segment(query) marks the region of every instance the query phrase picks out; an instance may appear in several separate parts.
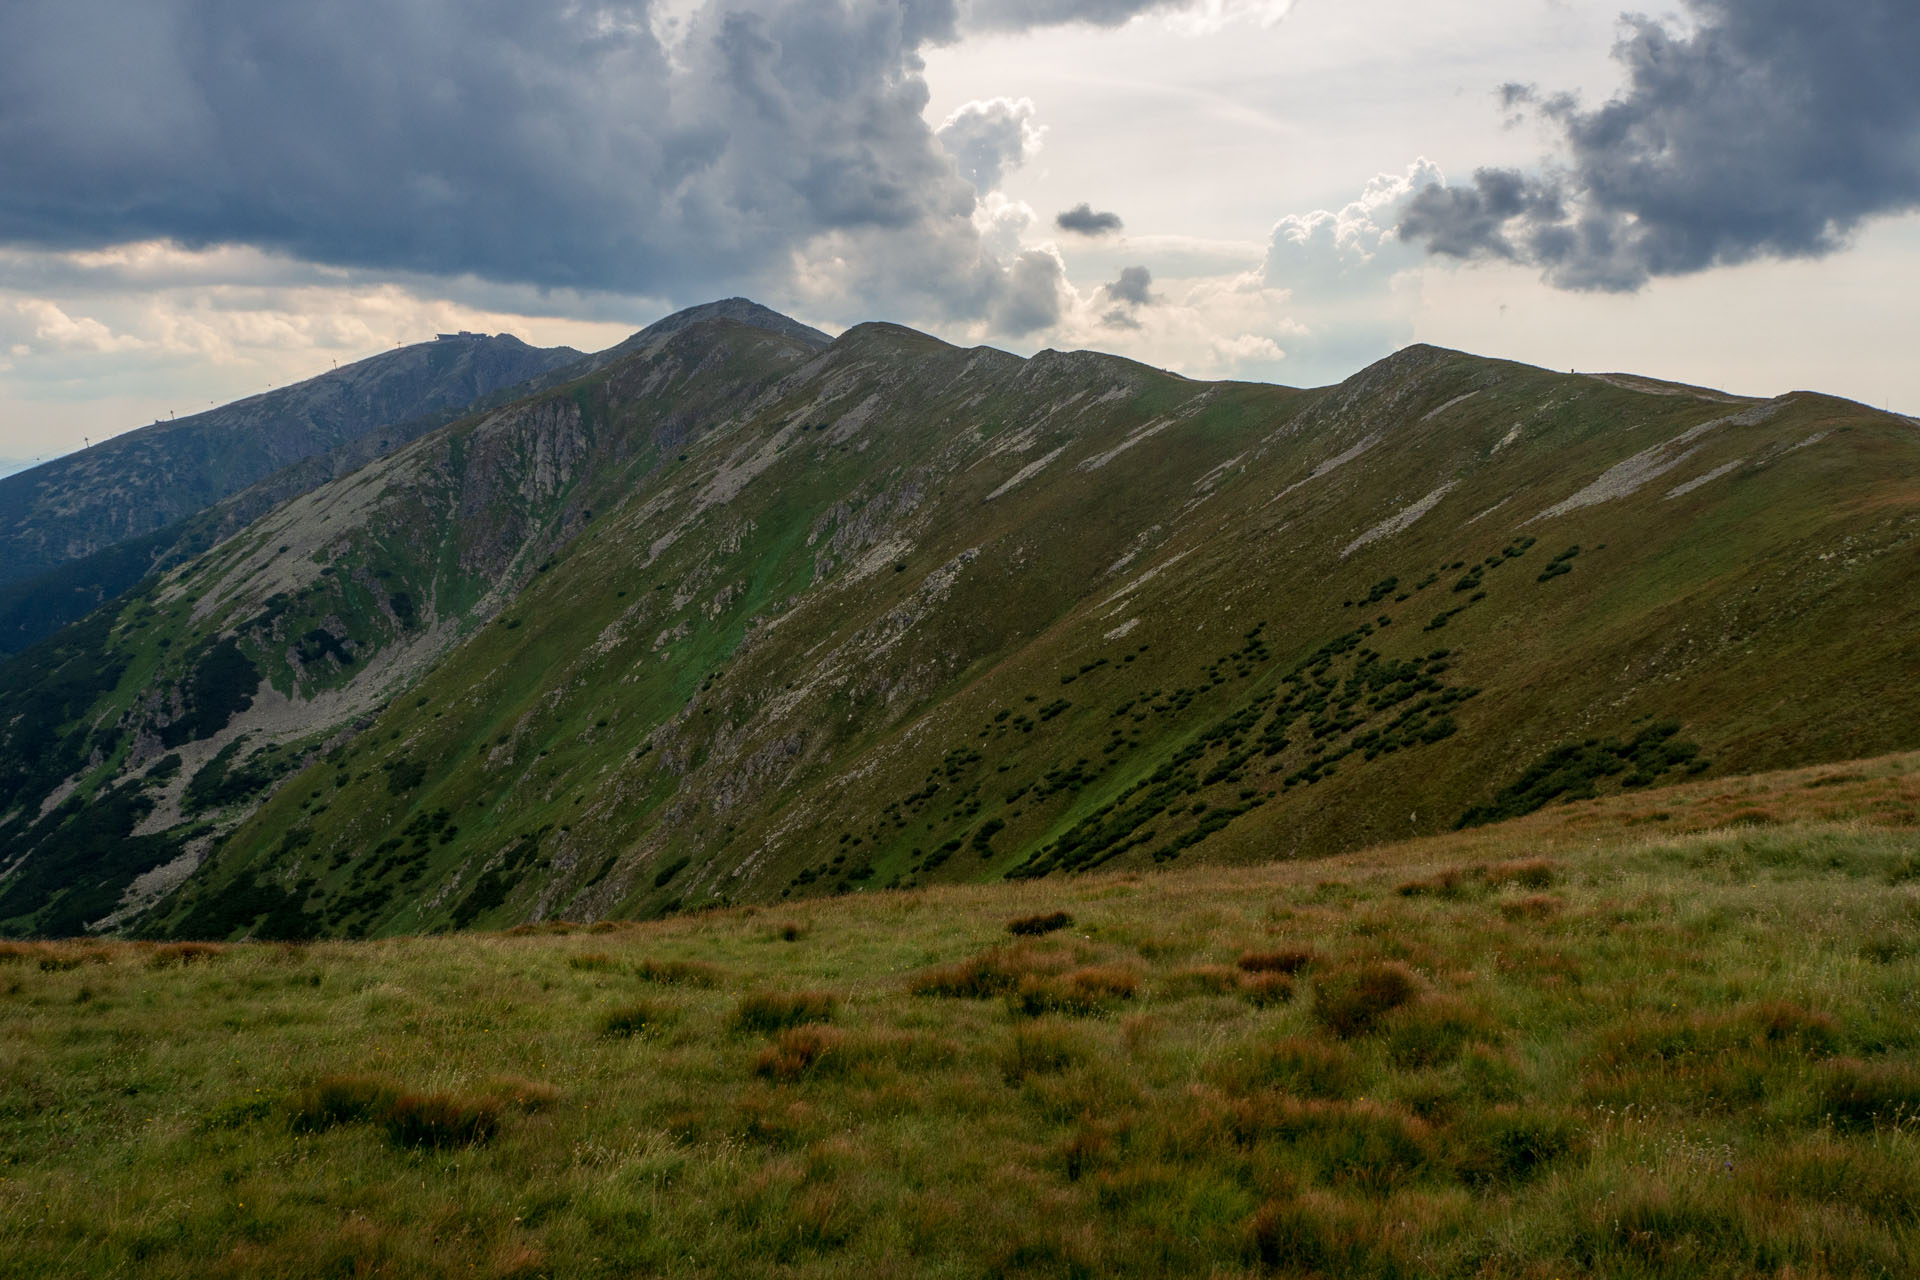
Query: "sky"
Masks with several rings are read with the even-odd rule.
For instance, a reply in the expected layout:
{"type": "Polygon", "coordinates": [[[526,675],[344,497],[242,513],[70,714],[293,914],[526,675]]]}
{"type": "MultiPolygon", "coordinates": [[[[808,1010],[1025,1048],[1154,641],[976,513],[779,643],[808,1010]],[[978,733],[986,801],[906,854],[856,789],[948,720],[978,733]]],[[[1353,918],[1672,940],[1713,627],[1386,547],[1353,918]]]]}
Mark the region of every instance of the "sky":
{"type": "Polygon", "coordinates": [[[1920,303],[1920,6],[1909,0],[1684,0],[1627,14],[1616,0],[316,0],[12,0],[0,10],[0,468],[257,392],[448,329],[473,329],[598,350],[675,308],[742,293],[830,331],[873,318],[909,324],[961,344],[1105,349],[1192,376],[1324,385],[1415,341],[1560,368],[1632,371],[1756,395],[1812,388],[1920,412],[1920,303]]]}

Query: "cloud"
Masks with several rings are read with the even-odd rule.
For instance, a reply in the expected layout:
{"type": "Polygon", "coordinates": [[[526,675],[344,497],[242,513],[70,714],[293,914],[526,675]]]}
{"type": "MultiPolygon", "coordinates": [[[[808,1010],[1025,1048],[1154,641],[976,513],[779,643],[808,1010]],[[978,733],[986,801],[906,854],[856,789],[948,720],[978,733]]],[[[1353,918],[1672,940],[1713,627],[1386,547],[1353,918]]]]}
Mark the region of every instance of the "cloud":
{"type": "Polygon", "coordinates": [[[1212,343],[1213,351],[1220,360],[1230,365],[1239,365],[1256,362],[1267,363],[1276,362],[1285,358],[1286,352],[1268,336],[1243,333],[1232,337],[1216,337],[1212,343]]]}
{"type": "Polygon", "coordinates": [[[1586,110],[1575,97],[1512,84],[1501,91],[1506,106],[1535,114],[1560,134],[1564,154],[1535,173],[1497,168],[1479,169],[1470,185],[1425,190],[1410,203],[1398,227],[1400,236],[1440,256],[1515,261],[1538,267],[1551,285],[1574,290],[1633,291],[1655,277],[1684,275],[1761,258],[1812,258],[1834,253],[1865,220],[1920,208],[1920,76],[1920,9],[1909,0],[1853,0],[1841,6],[1810,0],[1684,0],[1695,25],[1682,31],[1642,17],[1628,17],[1613,55],[1626,71],[1624,89],[1598,109],[1586,110]]]}
{"type": "Polygon", "coordinates": [[[1055,216],[1055,225],[1061,230],[1076,234],[1094,237],[1102,236],[1120,231],[1124,225],[1120,216],[1111,212],[1093,210],[1088,203],[1083,202],[1055,216]]]}
{"type": "MultiPolygon", "coordinates": [[[[938,137],[926,121],[922,51],[960,38],[964,11],[956,0],[691,0],[668,14],[647,0],[581,0],[561,6],[528,6],[507,0],[322,0],[292,7],[227,0],[23,0],[0,7],[0,246],[67,260],[51,270],[83,271],[71,257],[154,243],[202,253],[237,246],[277,261],[390,279],[470,281],[522,289],[688,301],[739,291],[806,299],[819,279],[862,280],[874,290],[840,302],[864,310],[933,298],[933,315],[1030,317],[1032,268],[986,245],[974,221],[980,195],[1039,145],[1030,103],[1002,100],[961,110],[938,137]]],[[[995,20],[1016,26],[1074,20],[1079,11],[1045,7],[995,20]]]]}
{"type": "Polygon", "coordinates": [[[1136,306],[1150,305],[1158,299],[1150,290],[1152,278],[1150,270],[1142,265],[1122,268],[1118,279],[1102,287],[1110,299],[1116,302],[1136,306]]]}
{"type": "MultiPolygon", "coordinates": [[[[834,306],[974,319],[1030,316],[1033,267],[982,237],[980,200],[1040,145],[1031,103],[1011,98],[968,104],[936,130],[927,123],[923,53],[972,33],[1086,22],[1110,27],[1144,13],[1208,18],[1222,0],[588,0],[534,7],[507,0],[317,0],[305,5],[261,5],[242,0],[13,0],[0,13],[0,250],[65,258],[151,243],[199,253],[243,249],[282,264],[291,278],[309,267],[389,280],[467,281],[473,287],[686,302],[741,291],[794,301],[831,299],[821,282],[862,284],[834,306]]],[[[1228,0],[1225,17],[1258,16],[1259,4],[1228,0]]]]}
{"type": "Polygon", "coordinates": [[[1270,27],[1283,19],[1292,9],[1296,0],[973,0],[962,19],[966,28],[983,31],[1015,31],[1037,27],[1074,24],[1114,28],[1148,15],[1163,15],[1174,29],[1191,35],[1216,31],[1233,21],[1245,19],[1270,27]]]}
{"type": "Polygon", "coordinates": [[[1444,173],[1430,161],[1421,156],[1399,174],[1380,174],[1368,182],[1358,198],[1336,211],[1320,210],[1281,217],[1272,229],[1261,275],[1265,285],[1288,289],[1301,300],[1375,290],[1394,272],[1407,267],[1416,255],[1401,246],[1391,233],[1403,222],[1406,210],[1425,192],[1444,186],[1444,173]]]}
{"type": "Polygon", "coordinates": [[[54,301],[42,298],[24,298],[13,301],[12,310],[21,318],[18,323],[8,324],[0,316],[0,338],[10,338],[9,349],[17,358],[36,352],[103,354],[140,350],[148,344],[130,335],[120,334],[94,317],[70,315],[54,301]]]}
{"type": "Polygon", "coordinates": [[[1079,24],[1103,27],[1118,27],[1146,14],[1188,7],[1179,0],[973,0],[966,15],[966,26],[980,31],[1019,31],[1045,26],[1079,24]]]}
{"type": "Polygon", "coordinates": [[[1007,286],[999,298],[992,317],[994,327],[1005,333],[1017,336],[1053,326],[1060,318],[1068,290],[1063,264],[1057,256],[1044,250],[1032,250],[1020,254],[1011,264],[1007,286]]]}
{"type": "Polygon", "coordinates": [[[948,116],[935,133],[941,145],[952,156],[960,172],[982,196],[999,189],[1006,171],[1022,166],[1042,145],[1045,128],[1034,123],[1035,105],[1028,99],[999,98],[968,102],[948,116]]]}

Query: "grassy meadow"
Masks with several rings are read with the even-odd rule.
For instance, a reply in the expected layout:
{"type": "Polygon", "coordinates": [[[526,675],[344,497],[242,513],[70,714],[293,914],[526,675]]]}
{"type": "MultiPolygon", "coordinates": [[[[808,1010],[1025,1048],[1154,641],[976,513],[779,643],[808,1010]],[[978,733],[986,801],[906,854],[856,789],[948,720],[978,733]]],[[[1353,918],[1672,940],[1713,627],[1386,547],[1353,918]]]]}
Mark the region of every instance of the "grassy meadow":
{"type": "Polygon", "coordinates": [[[1920,1251],[1920,835],[1913,757],[1640,793],[1335,860],[867,894],[634,925],[544,926],[509,933],[304,944],[8,943],[0,953],[0,1273],[9,1276],[836,1276],[1818,1277],[1911,1275],[1920,1251]]]}

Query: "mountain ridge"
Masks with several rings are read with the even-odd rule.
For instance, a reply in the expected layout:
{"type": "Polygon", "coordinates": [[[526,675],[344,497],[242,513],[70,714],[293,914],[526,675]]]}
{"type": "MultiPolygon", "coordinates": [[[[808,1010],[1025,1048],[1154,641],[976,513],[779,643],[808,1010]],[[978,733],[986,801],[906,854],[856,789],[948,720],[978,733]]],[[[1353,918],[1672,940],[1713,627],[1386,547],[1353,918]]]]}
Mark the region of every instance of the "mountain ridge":
{"type": "MultiPolygon", "coordinates": [[[[6,738],[0,828],[22,852],[0,875],[0,920],[26,933],[113,921],[160,933],[383,933],[553,917],[644,916],[697,904],[1161,862],[1311,856],[1444,828],[1480,808],[1910,747],[1918,724],[1901,586],[1913,572],[1915,441],[1904,421],[1834,399],[1675,396],[1419,346],[1321,390],[1189,381],[1108,355],[961,349],[895,325],[858,325],[825,344],[708,315],[560,387],[465,418],[298,499],[143,589],[68,645],[67,665],[121,653],[125,671],[40,716],[66,754],[30,770],[6,738]],[[86,796],[149,847],[100,878],[77,830],[86,796]],[[1833,673],[1819,690],[1792,679],[1806,669],[1833,673]],[[1880,630],[1841,645],[1849,619],[1880,630]]],[[[49,650],[29,686],[68,688],[49,650]]]]}
{"type": "MultiPolygon", "coordinates": [[[[262,480],[310,458],[351,447],[385,429],[420,431],[446,420],[443,413],[580,357],[570,348],[537,349],[504,334],[457,336],[384,352],[296,383],[199,413],[130,430],[90,448],[0,478],[0,589],[55,573],[73,562],[145,540],[156,544],[140,550],[158,555],[167,528],[262,480]]],[[[98,603],[125,582],[111,572],[95,590],[98,603]]],[[[67,586],[56,577],[38,591],[60,590],[67,586]]],[[[80,574],[81,590],[94,586],[95,575],[80,574]]],[[[21,614],[19,604],[8,602],[6,611],[21,614]]]]}

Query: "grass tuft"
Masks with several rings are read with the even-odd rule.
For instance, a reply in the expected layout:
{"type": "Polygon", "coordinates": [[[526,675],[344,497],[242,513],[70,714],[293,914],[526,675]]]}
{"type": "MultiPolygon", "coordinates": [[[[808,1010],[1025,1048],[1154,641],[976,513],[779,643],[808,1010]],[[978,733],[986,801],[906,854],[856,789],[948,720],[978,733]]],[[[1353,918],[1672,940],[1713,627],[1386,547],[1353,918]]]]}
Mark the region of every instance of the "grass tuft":
{"type": "Polygon", "coordinates": [[[1906,1062],[1883,1061],[1867,1062],[1851,1058],[1841,1058],[1830,1061],[1819,1081],[1820,1114],[1842,1132],[1896,1127],[1920,1120],[1920,1068],[1906,1062]]]}
{"type": "Polygon", "coordinates": [[[789,1082],[801,1079],[844,1057],[845,1034],[831,1027],[806,1025],[787,1027],[779,1032],[774,1043],[763,1050],[755,1060],[754,1073],[760,1077],[789,1082]]]}
{"type": "Polygon", "coordinates": [[[1008,922],[1006,931],[1015,936],[1038,936],[1068,928],[1075,922],[1073,916],[1064,910],[1049,913],[1024,916],[1008,922]]]}
{"type": "Polygon", "coordinates": [[[1058,1018],[1040,1018],[1033,1021],[1016,1025],[1001,1056],[1003,1074],[1009,1083],[1017,1083],[1031,1076],[1058,1074],[1087,1060],[1091,1053],[1084,1037],[1073,1025],[1058,1018]]]}
{"type": "Polygon", "coordinates": [[[630,1038],[654,1033],[672,1019],[673,1011],[668,1007],[651,1002],[642,1001],[625,1004],[609,1010],[599,1018],[599,1034],[608,1038],[630,1038]]]}
{"type": "Polygon", "coordinates": [[[226,954],[228,948],[223,944],[217,943],[188,941],[162,944],[154,948],[146,961],[151,968],[160,969],[176,965],[182,966],[214,960],[226,954]]]}
{"type": "Polygon", "coordinates": [[[1294,993],[1294,982],[1290,975],[1280,972],[1255,972],[1241,975],[1238,992],[1249,1002],[1259,1009],[1283,1003],[1291,999],[1294,993]]]}
{"type": "Polygon", "coordinates": [[[831,1022],[839,1002],[832,994],[815,991],[795,992],[765,992],[752,994],[742,999],[735,1009],[731,1023],[736,1030],[753,1033],[768,1034],[804,1024],[831,1022]]]}
{"type": "Polygon", "coordinates": [[[1366,1034],[1388,1013],[1413,1001],[1418,996],[1419,982],[1405,965],[1392,962],[1372,962],[1331,972],[1317,980],[1313,1015],[1324,1027],[1340,1038],[1351,1038],[1366,1034]]]}
{"type": "Polygon", "coordinates": [[[1315,957],[1312,951],[1295,948],[1286,948],[1273,950],[1243,952],[1236,962],[1238,968],[1250,974],[1263,973],[1296,974],[1313,964],[1315,957]]]}
{"type": "Polygon", "coordinates": [[[392,1099],[379,1119],[390,1141],[399,1146],[417,1148],[443,1148],[472,1146],[490,1141],[498,1131],[502,1103],[494,1097],[406,1093],[392,1099]]]}
{"type": "Polygon", "coordinates": [[[374,1076],[343,1075],[327,1077],[298,1091],[289,1105],[289,1125],[296,1133],[315,1133],[343,1125],[380,1119],[399,1095],[399,1090],[389,1082],[374,1076]]]}
{"type": "Polygon", "coordinates": [[[1024,952],[994,949],[955,964],[924,971],[911,981],[908,990],[917,995],[967,999],[987,999],[1011,992],[1035,969],[1034,957],[1024,952]]]}
{"type": "Polygon", "coordinates": [[[659,985],[707,988],[717,985],[723,973],[716,965],[691,961],[642,959],[635,966],[635,976],[641,980],[659,985]]]}
{"type": "Polygon", "coordinates": [[[483,1096],[493,1099],[503,1108],[510,1108],[528,1114],[546,1111],[558,1105],[562,1096],[561,1091],[552,1084],[517,1076],[501,1076],[488,1080],[480,1091],[483,1096]]]}
{"type": "Polygon", "coordinates": [[[1086,967],[1057,976],[1030,972],[1022,977],[1010,1001],[1015,1011],[1030,1018],[1050,1013],[1084,1016],[1105,1012],[1119,1002],[1133,999],[1140,987],[1139,976],[1130,970],[1112,966],[1086,967]]]}

